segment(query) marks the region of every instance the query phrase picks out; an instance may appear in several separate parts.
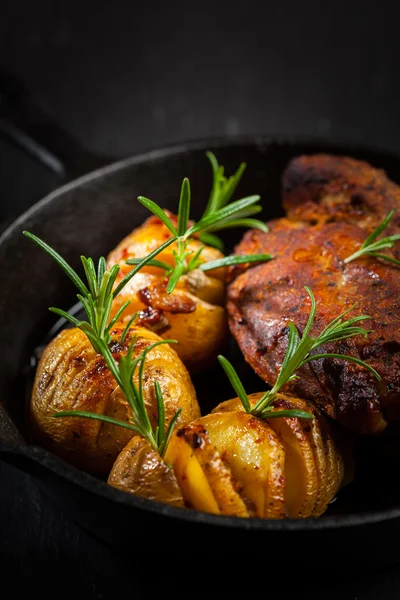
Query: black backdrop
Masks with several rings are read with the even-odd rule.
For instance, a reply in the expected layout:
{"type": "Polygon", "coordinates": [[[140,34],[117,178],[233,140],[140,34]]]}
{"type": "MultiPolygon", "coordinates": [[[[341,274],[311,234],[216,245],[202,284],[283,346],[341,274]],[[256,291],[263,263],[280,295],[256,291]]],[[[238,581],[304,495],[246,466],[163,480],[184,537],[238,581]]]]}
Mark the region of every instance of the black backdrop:
{"type": "MultiPolygon", "coordinates": [[[[67,3],[48,0],[0,0],[0,71],[10,73],[24,84],[40,107],[70,137],[92,153],[112,159],[173,142],[208,136],[267,133],[290,135],[307,134],[363,142],[400,152],[400,92],[399,11],[395,2],[298,0],[223,2],[179,0],[171,1],[71,0],[67,3]]],[[[23,577],[13,582],[20,582],[37,573],[36,585],[47,567],[60,574],[68,567],[62,588],[83,590],[86,598],[101,598],[105,593],[101,576],[108,567],[118,577],[119,560],[45,503],[30,481],[18,476],[10,469],[0,464],[0,563],[9,574],[14,567],[23,577]]],[[[33,163],[4,140],[0,139],[0,221],[15,215],[61,181],[57,175],[33,163]]],[[[389,573],[371,574],[343,586],[331,581],[322,591],[307,589],[307,597],[352,599],[399,598],[400,579],[393,570],[389,573]]],[[[127,594],[126,587],[120,584],[114,596],[127,594]]]]}
{"type": "Polygon", "coordinates": [[[70,0],[66,2],[19,0],[2,0],[0,26],[0,62],[24,80],[35,95],[63,126],[92,150],[116,156],[126,155],[148,146],[157,146],[182,139],[220,134],[256,133],[315,134],[338,136],[399,149],[400,128],[398,113],[400,103],[398,10],[395,2],[338,0],[334,2],[317,0],[297,0],[225,2],[211,1],[126,1],[70,0]]]}
{"type": "MultiPolygon", "coordinates": [[[[42,108],[64,129],[87,149],[113,159],[145,149],[183,140],[207,136],[267,133],[292,135],[308,134],[341,138],[400,151],[400,58],[398,29],[400,10],[398,2],[383,0],[303,0],[194,1],[190,0],[117,0],[101,2],[97,0],[0,0],[0,67],[18,77],[27,87],[42,108]]],[[[21,205],[30,200],[16,176],[12,182],[4,149],[1,154],[0,178],[7,182],[7,194],[2,193],[2,201],[21,205]]],[[[33,175],[32,197],[44,192],[33,175]]]]}

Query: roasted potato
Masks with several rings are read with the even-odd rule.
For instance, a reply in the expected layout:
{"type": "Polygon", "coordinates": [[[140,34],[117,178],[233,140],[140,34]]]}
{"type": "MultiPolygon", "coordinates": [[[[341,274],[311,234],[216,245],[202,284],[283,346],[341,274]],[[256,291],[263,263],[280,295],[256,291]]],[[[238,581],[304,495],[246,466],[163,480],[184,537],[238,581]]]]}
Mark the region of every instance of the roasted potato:
{"type": "MultiPolygon", "coordinates": [[[[323,513],[342,485],[345,474],[345,463],[351,465],[347,456],[349,443],[339,445],[334,428],[316,408],[303,400],[280,393],[273,407],[274,411],[299,409],[314,413],[313,421],[297,418],[280,417],[263,420],[245,412],[238,398],[221,403],[210,414],[176,430],[171,439],[163,462],[172,468],[186,507],[216,514],[277,519],[316,517],[323,513]]],[[[131,455],[127,452],[119,457],[112,470],[108,481],[112,485],[148,497],[156,496],[164,501],[168,502],[169,489],[163,495],[158,489],[150,494],[145,470],[141,464],[139,485],[134,471],[130,471],[131,455]]],[[[255,404],[262,394],[249,395],[250,403],[255,404]]],[[[348,472],[346,476],[348,481],[352,475],[348,472]]],[[[153,472],[149,466],[149,478],[153,472]]]]}
{"type": "MultiPolygon", "coordinates": [[[[55,412],[78,410],[104,415],[124,421],[129,421],[130,410],[125,398],[101,355],[96,354],[86,335],[79,328],[64,329],[45,349],[37,369],[29,409],[33,437],[39,443],[71,463],[93,474],[107,476],[116,458],[133,436],[132,430],[97,420],[78,417],[54,417],[55,412]]],[[[164,397],[166,420],[167,424],[179,408],[183,409],[177,422],[184,424],[198,417],[200,413],[195,391],[187,370],[172,347],[166,343],[154,348],[147,354],[143,377],[143,388],[146,406],[151,423],[155,424],[158,415],[154,386],[155,379],[159,382],[164,397]]],[[[113,341],[110,348],[117,361],[119,355],[126,353],[133,336],[137,336],[134,348],[134,356],[138,356],[144,349],[160,339],[156,334],[142,327],[131,327],[123,345],[119,342],[123,328],[116,326],[111,333],[113,341]]],[[[134,378],[136,384],[138,376],[136,371],[134,378]]]]}
{"type": "Polygon", "coordinates": [[[134,436],[120,453],[107,480],[109,484],[120,489],[149,499],[166,503],[173,506],[184,507],[184,500],[173,469],[169,466],[165,462],[155,450],[151,448],[148,442],[138,436],[134,436]]]}
{"type": "MultiPolygon", "coordinates": [[[[218,268],[208,273],[196,269],[181,277],[176,288],[171,294],[166,293],[167,282],[164,269],[152,266],[142,268],[118,295],[113,304],[112,317],[128,299],[131,303],[122,315],[125,321],[134,313],[139,311],[140,323],[156,332],[162,337],[179,340],[176,351],[191,373],[201,370],[213,360],[221,349],[227,337],[228,332],[226,312],[224,307],[226,268],[218,268]]],[[[152,216],[123,240],[109,255],[107,259],[108,269],[117,263],[121,268],[116,284],[134,267],[126,264],[128,259],[145,257],[165,242],[172,234],[158,217],[152,216]]],[[[188,245],[187,250],[194,253],[204,246],[200,256],[202,263],[222,258],[223,254],[214,248],[205,245],[193,238],[188,245]]],[[[158,255],[156,259],[171,265],[175,264],[173,253],[176,248],[175,242],[158,255]]],[[[165,211],[172,220],[177,219],[169,211],[165,211]]]]}

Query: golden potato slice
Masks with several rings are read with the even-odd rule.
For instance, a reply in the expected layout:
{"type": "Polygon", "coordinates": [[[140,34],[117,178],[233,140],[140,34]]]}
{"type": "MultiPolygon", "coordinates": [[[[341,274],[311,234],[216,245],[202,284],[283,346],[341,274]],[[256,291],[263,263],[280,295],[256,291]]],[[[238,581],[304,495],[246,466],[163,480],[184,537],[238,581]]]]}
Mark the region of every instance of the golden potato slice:
{"type": "Polygon", "coordinates": [[[179,507],[184,507],[184,502],[181,491],[172,468],[168,466],[158,453],[154,451],[148,443],[138,436],[134,436],[121,452],[115,462],[108,478],[108,483],[112,486],[132,494],[179,507]]]}
{"type": "Polygon", "coordinates": [[[200,510],[217,514],[230,515],[247,518],[249,514],[243,501],[233,483],[231,470],[222,460],[220,455],[211,442],[201,419],[179,430],[172,438],[166,453],[165,460],[173,465],[175,473],[187,505],[200,510]]]}
{"type": "Polygon", "coordinates": [[[267,421],[276,433],[278,433],[283,443],[285,454],[285,473],[286,479],[285,504],[288,516],[295,518],[303,518],[308,517],[312,514],[318,494],[318,477],[316,471],[316,465],[313,450],[307,436],[304,432],[299,419],[295,418],[285,418],[279,418],[267,419],[267,421]]]}
{"type": "Polygon", "coordinates": [[[318,479],[317,493],[314,507],[310,516],[318,516],[324,512],[328,504],[332,499],[330,482],[333,478],[327,463],[325,443],[326,435],[322,435],[321,427],[326,424],[326,420],[316,408],[311,403],[297,397],[281,393],[278,397],[280,399],[275,404],[276,409],[298,409],[315,415],[313,420],[299,419],[298,421],[312,448],[316,467],[316,475],[318,479]]]}
{"type": "MultiPolygon", "coordinates": [[[[318,496],[318,477],[316,473],[316,465],[313,450],[306,434],[303,430],[299,418],[272,418],[265,421],[278,436],[284,446],[285,478],[285,487],[284,492],[285,508],[288,516],[297,518],[302,517],[307,517],[311,515],[318,496]]],[[[225,402],[218,406],[213,412],[236,410],[243,411],[240,400],[236,398],[225,402]]],[[[255,404],[263,394],[257,393],[249,396],[250,403],[255,404]]],[[[280,410],[286,407],[282,406],[280,410]]]]}
{"type": "Polygon", "coordinates": [[[197,421],[204,425],[212,442],[230,468],[233,476],[242,488],[241,494],[250,502],[256,516],[270,518],[282,518],[284,514],[284,495],[285,487],[284,464],[284,452],[282,444],[278,437],[268,425],[259,419],[241,411],[231,412],[215,412],[197,421]]]}
{"type": "Polygon", "coordinates": [[[165,457],[165,461],[172,466],[187,507],[196,509],[205,512],[220,514],[220,510],[209,483],[205,474],[195,454],[193,449],[184,437],[175,433],[170,440],[165,457]]]}

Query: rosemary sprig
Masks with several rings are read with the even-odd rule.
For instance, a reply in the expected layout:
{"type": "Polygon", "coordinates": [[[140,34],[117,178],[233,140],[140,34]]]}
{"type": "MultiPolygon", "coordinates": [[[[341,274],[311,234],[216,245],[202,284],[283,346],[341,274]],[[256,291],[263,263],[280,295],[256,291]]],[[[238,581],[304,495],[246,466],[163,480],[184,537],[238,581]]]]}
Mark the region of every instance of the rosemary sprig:
{"type": "MultiPolygon", "coordinates": [[[[187,272],[196,268],[198,268],[203,271],[207,271],[223,267],[249,263],[257,263],[269,260],[272,260],[273,256],[268,254],[240,255],[232,255],[204,263],[199,262],[198,259],[199,250],[189,263],[187,272]]],[[[157,267],[165,270],[165,274],[167,275],[175,269],[170,265],[161,261],[154,260],[148,262],[147,265],[157,267]]],[[[131,265],[138,265],[142,259],[138,258],[128,259],[127,263],[131,265]]]]}
{"type": "Polygon", "coordinates": [[[314,322],[316,311],[316,305],[315,298],[310,288],[304,287],[311,298],[311,309],[307,323],[301,337],[296,327],[291,321],[288,325],[289,331],[288,347],[275,383],[271,389],[265,392],[255,405],[251,407],[248,397],[240,380],[234,368],[228,360],[222,356],[218,357],[220,363],[226,373],[246,412],[261,418],[290,417],[313,418],[312,414],[299,410],[272,411],[271,407],[278,393],[285,384],[298,378],[297,371],[304,365],[316,359],[332,357],[353,362],[367,369],[380,381],[380,376],[375,369],[363,361],[352,356],[334,353],[327,353],[311,354],[312,351],[326,344],[359,335],[366,337],[371,331],[360,327],[357,323],[372,318],[366,315],[360,315],[347,320],[342,319],[357,305],[355,304],[330,322],[316,338],[309,334],[314,322]]]}
{"type": "Polygon", "coordinates": [[[114,299],[137,272],[144,266],[153,260],[158,254],[172,243],[174,239],[169,239],[161,246],[144,258],[140,260],[136,267],[129,272],[113,290],[114,285],[120,269],[119,265],[115,265],[108,271],[106,267],[106,261],[104,257],[100,258],[96,269],[93,259],[80,256],[86,277],[86,284],[65,260],[52,248],[42,240],[30,232],[25,231],[22,233],[47,253],[69,277],[78,290],[77,298],[81,303],[87,316],[87,321],[77,319],[67,312],[51,306],[50,311],[64,318],[72,324],[82,330],[87,336],[96,352],[101,353],[99,341],[104,341],[105,345],[111,342],[110,332],[113,327],[129,304],[129,300],[120,308],[112,320],[110,320],[111,307],[114,299]]]}
{"type": "Polygon", "coordinates": [[[390,256],[380,253],[380,251],[386,248],[392,248],[396,241],[400,240],[400,234],[397,234],[383,238],[375,241],[378,236],[386,229],[393,217],[395,211],[391,210],[387,216],[369,236],[365,240],[360,249],[344,260],[346,264],[356,259],[366,255],[385,260],[400,266],[400,261],[390,256]]]}
{"type": "MultiPolygon", "coordinates": [[[[64,310],[52,307],[51,311],[64,318],[85,333],[97,353],[102,355],[116,382],[119,386],[129,405],[132,413],[129,423],[106,416],[84,411],[64,411],[56,413],[54,417],[82,417],[100,420],[133,430],[147,440],[153,449],[163,455],[181,410],[176,412],[165,431],[165,409],[159,381],[154,382],[158,411],[158,425],[153,429],[145,405],[143,389],[143,373],[147,354],[158,345],[177,342],[173,340],[160,340],[150,345],[136,358],[133,353],[136,341],[136,335],[132,340],[125,355],[120,354],[119,363],[115,359],[108,345],[112,342],[111,331],[130,302],[125,303],[110,321],[110,313],[113,300],[134,275],[145,265],[151,262],[157,254],[170,245],[174,239],[170,239],[146,257],[142,259],[136,267],[125,276],[117,286],[113,289],[120,268],[116,264],[107,272],[105,257],[99,258],[97,270],[92,259],[81,256],[87,284],[80,277],[64,259],[46,243],[31,233],[24,231],[24,235],[30,239],[46,252],[62,269],[78,289],[77,295],[87,315],[87,321],[79,320],[64,310]],[[134,383],[133,378],[138,368],[138,386],[134,383]]],[[[131,326],[137,315],[133,314],[129,320],[120,337],[120,343],[124,344],[131,326]]]]}
{"type": "Polygon", "coordinates": [[[161,388],[158,381],[154,381],[154,385],[158,411],[158,424],[153,428],[149,418],[145,403],[143,388],[143,376],[146,357],[151,350],[159,345],[176,343],[176,340],[160,340],[147,347],[139,356],[135,357],[133,353],[137,337],[135,335],[129,345],[126,355],[121,355],[118,363],[106,343],[100,342],[101,353],[108,367],[126,399],[131,410],[130,421],[126,422],[103,415],[84,411],[62,411],[54,414],[54,417],[81,417],[99,420],[130,429],[145,439],[156,452],[163,456],[181,410],[177,410],[166,429],[165,425],[165,408],[161,388]],[[138,386],[134,381],[134,376],[138,370],[138,386]]]}
{"type": "MultiPolygon", "coordinates": [[[[219,165],[215,156],[212,152],[207,152],[213,171],[213,183],[209,199],[205,210],[199,221],[190,225],[189,219],[190,213],[191,192],[189,179],[185,178],[182,183],[179,202],[177,227],[155,202],[142,196],[138,197],[139,202],[160,219],[172,234],[172,240],[176,242],[177,249],[172,251],[176,264],[172,266],[159,262],[149,262],[149,266],[157,266],[163,268],[168,279],[167,293],[171,293],[175,288],[181,276],[197,268],[207,271],[212,269],[239,264],[268,261],[274,258],[269,254],[261,254],[244,256],[229,256],[219,260],[203,263],[201,259],[202,247],[196,252],[188,251],[188,245],[193,236],[197,236],[202,242],[216,247],[222,250],[223,246],[221,241],[214,232],[228,228],[241,226],[257,228],[267,233],[268,228],[262,221],[250,218],[261,211],[262,207],[256,203],[261,199],[258,195],[250,196],[231,202],[231,198],[237,187],[246,166],[245,162],[241,164],[235,174],[227,179],[224,174],[224,167],[219,165]]],[[[140,259],[133,258],[126,262],[130,265],[138,265],[140,259]]]]}

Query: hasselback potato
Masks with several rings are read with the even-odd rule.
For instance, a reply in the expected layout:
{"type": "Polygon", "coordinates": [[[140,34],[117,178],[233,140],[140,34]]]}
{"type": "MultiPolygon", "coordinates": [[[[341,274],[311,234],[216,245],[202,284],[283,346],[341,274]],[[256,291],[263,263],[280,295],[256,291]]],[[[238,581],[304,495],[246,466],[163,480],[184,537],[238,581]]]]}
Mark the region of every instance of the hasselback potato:
{"type": "MultiPolygon", "coordinates": [[[[228,332],[226,312],[224,307],[226,268],[215,269],[209,274],[197,268],[181,276],[177,285],[172,293],[167,293],[168,280],[165,275],[165,270],[159,267],[145,266],[131,280],[116,298],[113,304],[112,315],[129,299],[131,305],[122,313],[125,320],[138,310],[141,323],[159,334],[163,338],[176,339],[179,343],[176,348],[177,353],[191,372],[199,371],[209,364],[216,356],[225,342],[228,332]]],[[[117,245],[107,258],[108,269],[117,263],[121,268],[116,284],[132,269],[126,260],[146,257],[173,235],[159,218],[152,216],[117,245]]],[[[193,239],[188,242],[187,251],[194,254],[203,247],[199,259],[201,263],[222,258],[223,254],[218,250],[202,243],[198,240],[193,239]]],[[[157,255],[158,260],[173,266],[175,261],[173,253],[177,248],[176,242],[157,255]]],[[[171,212],[164,211],[175,224],[177,219],[171,212]]]]}
{"type": "MultiPolygon", "coordinates": [[[[339,444],[336,430],[314,406],[296,397],[280,394],[274,404],[273,410],[301,409],[313,414],[314,420],[281,417],[263,420],[245,412],[238,398],[221,403],[211,413],[177,429],[171,438],[163,464],[148,448],[147,453],[143,450],[145,443],[139,444],[137,438],[132,439],[117,459],[108,479],[110,484],[123,490],[171,504],[217,514],[278,519],[288,517],[296,518],[317,517],[323,513],[342,485],[346,466],[346,479],[351,478],[352,465],[346,436],[341,432],[339,444]],[[154,477],[155,468],[163,475],[154,477]]],[[[261,397],[260,393],[248,396],[252,406],[261,397]]]]}
{"type": "MultiPolygon", "coordinates": [[[[94,474],[108,475],[115,459],[133,435],[131,430],[97,420],[77,417],[53,418],[56,412],[74,410],[85,411],[118,419],[125,422],[129,420],[129,408],[125,397],[101,355],[95,352],[85,333],[76,327],[62,331],[45,349],[38,364],[29,408],[31,425],[35,440],[61,457],[81,468],[94,474]]],[[[187,370],[172,347],[165,344],[154,348],[147,354],[143,375],[144,398],[150,421],[155,424],[157,417],[157,408],[153,383],[157,379],[163,392],[167,424],[178,409],[182,408],[178,423],[186,423],[200,415],[195,391],[187,370]]],[[[116,325],[112,331],[110,349],[117,362],[121,355],[125,355],[133,337],[137,336],[132,356],[137,356],[152,344],[161,339],[154,333],[142,327],[131,327],[123,343],[119,342],[123,328],[116,325]]],[[[136,372],[134,379],[139,378],[136,372]]]]}

